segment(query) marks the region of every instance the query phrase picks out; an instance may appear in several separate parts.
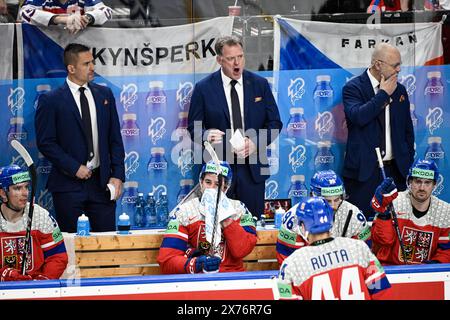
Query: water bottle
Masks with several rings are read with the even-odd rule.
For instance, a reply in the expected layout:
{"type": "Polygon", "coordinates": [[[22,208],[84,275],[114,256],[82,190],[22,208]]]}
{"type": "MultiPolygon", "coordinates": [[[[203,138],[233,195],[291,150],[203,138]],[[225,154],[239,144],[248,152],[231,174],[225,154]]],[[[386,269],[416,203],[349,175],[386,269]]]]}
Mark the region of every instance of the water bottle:
{"type": "Polygon", "coordinates": [[[147,167],[147,171],[149,175],[151,181],[164,181],[165,176],[166,178],[168,164],[166,159],[164,155],[165,153],[165,149],[161,147],[151,147],[151,156],[148,163],[147,167]]]}
{"type": "Polygon", "coordinates": [[[27,141],[27,132],[24,128],[23,126],[24,122],[24,118],[22,117],[12,117],[14,118],[10,118],[10,126],[8,131],[7,138],[8,142],[9,142],[14,139],[17,140],[23,144],[26,139],[27,141]]]}
{"type": "Polygon", "coordinates": [[[425,87],[424,93],[425,105],[428,109],[427,124],[429,126],[430,134],[433,134],[434,130],[440,127],[443,121],[444,105],[444,88],[443,84],[441,80],[441,71],[432,71],[427,73],[428,80],[425,87]]]}
{"type": "Polygon", "coordinates": [[[154,195],[151,191],[147,196],[146,204],[144,212],[145,216],[145,221],[146,227],[152,228],[156,228],[157,226],[157,219],[154,195]]]}
{"type": "Polygon", "coordinates": [[[287,131],[288,137],[297,139],[298,138],[303,140],[303,142],[306,138],[306,133],[307,125],[306,121],[304,117],[304,109],[302,108],[291,108],[290,111],[290,116],[287,127],[287,131]]]}
{"type": "Polygon", "coordinates": [[[145,226],[145,214],[144,212],[145,202],[144,198],[143,193],[138,193],[138,196],[136,201],[135,208],[134,224],[135,226],[140,228],[145,226]]]}
{"type": "Polygon", "coordinates": [[[89,219],[84,213],[78,217],[77,224],[77,235],[80,236],[89,236],[90,234],[90,226],[89,219]]]}
{"type": "Polygon", "coordinates": [[[440,137],[435,136],[433,137],[429,137],[428,140],[428,146],[425,152],[425,159],[432,160],[437,164],[435,165],[437,165],[439,169],[441,164],[442,166],[445,157],[445,153],[442,147],[442,138],[440,137]]]}
{"type": "Polygon", "coordinates": [[[331,142],[329,141],[319,141],[318,144],[318,149],[314,158],[314,161],[315,171],[330,170],[334,170],[334,166],[335,158],[331,150],[331,142]]]}
{"type": "Polygon", "coordinates": [[[135,224],[134,220],[135,210],[135,206],[137,201],[138,193],[138,182],[136,181],[128,181],[124,183],[124,191],[121,200],[121,211],[126,213],[129,216],[130,220],[130,224],[133,225],[135,224]]]}
{"type": "Polygon", "coordinates": [[[184,147],[190,147],[191,142],[190,137],[190,135],[187,129],[188,123],[188,112],[179,112],[178,115],[178,121],[175,132],[176,141],[178,141],[181,139],[184,143],[184,147]]]}
{"type": "Polygon", "coordinates": [[[125,113],[122,117],[121,133],[124,145],[126,151],[137,150],[139,145],[139,138],[140,130],[137,124],[136,119],[137,119],[136,114],[132,113],[125,113]]]}
{"type": "Polygon", "coordinates": [[[285,210],[280,206],[278,206],[275,211],[274,218],[274,224],[276,229],[280,229],[282,223],[282,219],[285,212],[285,210]]]}
{"type": "Polygon", "coordinates": [[[410,114],[412,122],[414,128],[417,128],[418,119],[415,113],[415,106],[414,104],[410,104],[410,114]]]}
{"type": "Polygon", "coordinates": [[[181,179],[179,183],[180,187],[179,191],[177,195],[177,203],[180,203],[183,199],[192,189],[194,185],[194,181],[191,179],[181,179]]]}
{"type": "Polygon", "coordinates": [[[51,86],[48,84],[40,84],[36,86],[36,94],[34,102],[34,108],[36,111],[38,104],[38,102],[40,95],[51,90],[51,86]]]}
{"type": "Polygon", "coordinates": [[[118,229],[117,233],[120,234],[128,234],[130,233],[129,229],[130,230],[131,225],[129,216],[124,212],[119,216],[118,229]]]}
{"type": "Polygon", "coordinates": [[[163,81],[150,81],[149,84],[149,91],[146,98],[147,114],[150,117],[153,113],[153,111],[159,111],[166,106],[167,99],[165,91],[163,89],[164,84],[163,81]]]}
{"type": "Polygon", "coordinates": [[[159,198],[156,203],[157,224],[157,226],[161,228],[165,228],[167,227],[168,217],[168,212],[169,214],[168,207],[168,201],[166,192],[162,192],[159,198]]]}
{"type": "Polygon", "coordinates": [[[293,206],[298,203],[305,199],[308,195],[308,190],[305,183],[305,176],[303,175],[293,175],[291,178],[291,185],[288,192],[288,196],[291,200],[291,206],[293,206]]]}
{"type": "Polygon", "coordinates": [[[314,90],[314,101],[315,107],[317,112],[330,111],[333,104],[333,97],[334,93],[330,83],[331,79],[330,75],[318,75],[316,78],[316,86],[314,90]]]}

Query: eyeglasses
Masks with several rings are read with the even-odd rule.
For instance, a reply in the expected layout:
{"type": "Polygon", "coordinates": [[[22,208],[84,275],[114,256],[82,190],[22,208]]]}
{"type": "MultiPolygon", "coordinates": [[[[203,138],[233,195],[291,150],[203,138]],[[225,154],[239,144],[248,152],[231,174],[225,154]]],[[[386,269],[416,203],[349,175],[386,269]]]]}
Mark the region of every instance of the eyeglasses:
{"type": "Polygon", "coordinates": [[[382,60],[377,59],[379,60],[377,61],[379,61],[386,64],[394,69],[396,69],[401,66],[401,62],[399,62],[395,64],[390,64],[382,60]]]}
{"type": "Polygon", "coordinates": [[[229,57],[225,57],[223,58],[229,62],[235,62],[233,61],[239,62],[244,59],[244,55],[237,55],[239,56],[229,57]]]}

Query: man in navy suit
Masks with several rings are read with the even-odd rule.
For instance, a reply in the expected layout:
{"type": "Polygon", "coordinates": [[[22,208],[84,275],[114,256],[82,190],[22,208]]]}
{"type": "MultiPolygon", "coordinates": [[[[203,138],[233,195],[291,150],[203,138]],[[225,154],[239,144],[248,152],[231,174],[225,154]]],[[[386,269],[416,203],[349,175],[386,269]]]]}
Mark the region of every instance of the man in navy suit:
{"type": "Polygon", "coordinates": [[[230,198],[242,201],[254,216],[259,217],[264,209],[264,203],[265,181],[269,176],[266,154],[266,147],[277,137],[282,126],[278,109],[267,80],[251,72],[244,70],[245,62],[242,40],[234,36],[225,36],[216,40],[215,49],[217,56],[217,61],[221,68],[196,84],[192,95],[188,118],[188,129],[194,142],[201,143],[206,140],[213,144],[221,160],[225,160],[231,164],[235,177],[227,194],[230,198]],[[244,138],[240,140],[241,144],[230,145],[229,139],[239,130],[244,138]]]}
{"type": "Polygon", "coordinates": [[[68,73],[67,79],[62,86],[40,96],[35,117],[36,138],[39,151],[52,162],[52,170],[48,179],[47,186],[52,195],[58,224],[63,232],[76,232],[77,219],[84,212],[90,219],[91,231],[99,232],[115,230],[115,200],[120,197],[122,190],[122,183],[125,179],[124,164],[124,148],[120,131],[120,125],[114,97],[110,89],[91,82],[94,77],[94,60],[89,48],[80,44],[69,44],[64,51],[64,60],[68,73]]]}
{"type": "Polygon", "coordinates": [[[375,148],[380,148],[386,174],[394,179],[397,188],[401,191],[406,189],[406,176],[414,158],[414,134],[412,121],[410,115],[410,104],[405,87],[397,82],[401,64],[401,57],[398,49],[388,43],[381,43],[376,46],[371,58],[371,65],[364,73],[348,82],[343,88],[343,101],[348,131],[348,136],[343,171],[344,183],[350,202],[360,208],[368,219],[372,218],[374,214],[370,206],[370,200],[376,188],[383,180],[378,164],[375,148]]]}

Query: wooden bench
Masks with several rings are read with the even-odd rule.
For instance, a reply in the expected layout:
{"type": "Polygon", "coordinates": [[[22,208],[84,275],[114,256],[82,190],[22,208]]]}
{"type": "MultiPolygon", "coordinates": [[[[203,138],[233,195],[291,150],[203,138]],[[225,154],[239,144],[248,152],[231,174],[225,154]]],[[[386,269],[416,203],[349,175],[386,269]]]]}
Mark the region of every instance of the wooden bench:
{"type": "MultiPolygon", "coordinates": [[[[86,237],[75,237],[74,241],[75,257],[76,266],[78,267],[82,278],[106,277],[147,275],[160,274],[160,269],[157,262],[157,258],[161,242],[163,237],[163,233],[151,233],[147,234],[141,234],[119,235],[115,234],[103,235],[99,234],[86,237]]],[[[257,232],[258,240],[254,249],[249,255],[244,258],[244,265],[247,271],[266,270],[273,270],[278,269],[275,246],[277,235],[277,230],[261,230],[257,232]]]]}

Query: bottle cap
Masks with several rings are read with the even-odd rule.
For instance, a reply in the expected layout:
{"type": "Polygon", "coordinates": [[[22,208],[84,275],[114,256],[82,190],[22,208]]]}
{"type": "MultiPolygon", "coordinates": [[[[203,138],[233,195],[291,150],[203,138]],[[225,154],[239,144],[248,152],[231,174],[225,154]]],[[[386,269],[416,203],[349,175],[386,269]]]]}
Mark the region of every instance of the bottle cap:
{"type": "Polygon", "coordinates": [[[291,108],[290,111],[290,115],[297,114],[304,114],[304,109],[302,108],[291,108]]]}
{"type": "Polygon", "coordinates": [[[131,120],[135,120],[137,119],[136,114],[132,113],[126,113],[124,114],[123,114],[122,118],[124,121],[131,120]]]}
{"type": "Polygon", "coordinates": [[[428,144],[437,143],[439,143],[439,145],[442,141],[441,137],[429,137],[428,140],[428,144]]]}
{"type": "Polygon", "coordinates": [[[163,88],[164,83],[162,82],[164,81],[150,81],[149,84],[149,88],[163,88]]]}
{"type": "Polygon", "coordinates": [[[184,119],[188,117],[188,112],[179,112],[178,114],[178,118],[180,119],[184,119]]]}
{"type": "Polygon", "coordinates": [[[24,118],[22,117],[15,117],[14,119],[14,117],[10,119],[10,124],[23,124],[24,122],[24,118]]]}
{"type": "Polygon", "coordinates": [[[297,181],[304,182],[305,180],[305,176],[303,175],[294,175],[292,176],[291,177],[291,183],[293,183],[297,181]]]}
{"type": "Polygon", "coordinates": [[[129,220],[129,216],[124,212],[119,216],[119,220],[129,220]]]}
{"type": "Polygon", "coordinates": [[[316,78],[316,82],[319,82],[326,81],[330,82],[331,78],[330,75],[318,75],[316,78]]]}
{"type": "Polygon", "coordinates": [[[51,90],[51,86],[48,84],[40,84],[36,86],[36,91],[49,91],[51,90]]]}
{"type": "Polygon", "coordinates": [[[138,188],[138,182],[136,181],[128,181],[124,182],[124,188],[138,188]]]}
{"type": "Polygon", "coordinates": [[[79,221],[87,221],[90,219],[84,214],[85,213],[81,214],[78,218],[79,221]]]}
{"type": "Polygon", "coordinates": [[[148,195],[149,196],[153,197],[154,196],[153,192],[149,192],[148,195]]]}
{"type": "Polygon", "coordinates": [[[428,79],[435,78],[441,78],[441,72],[439,71],[429,71],[431,72],[427,72],[427,77],[428,79]]]}
{"type": "Polygon", "coordinates": [[[180,182],[180,186],[193,185],[194,183],[195,182],[191,179],[181,179],[180,182]]]}
{"type": "Polygon", "coordinates": [[[319,141],[318,144],[318,148],[325,147],[331,147],[331,141],[319,141]]]}
{"type": "Polygon", "coordinates": [[[139,197],[143,197],[143,193],[141,192],[139,192],[138,195],[139,197]]]}
{"type": "Polygon", "coordinates": [[[165,149],[162,147],[152,147],[151,149],[151,153],[152,155],[157,154],[163,154],[165,153],[165,149]]]}

